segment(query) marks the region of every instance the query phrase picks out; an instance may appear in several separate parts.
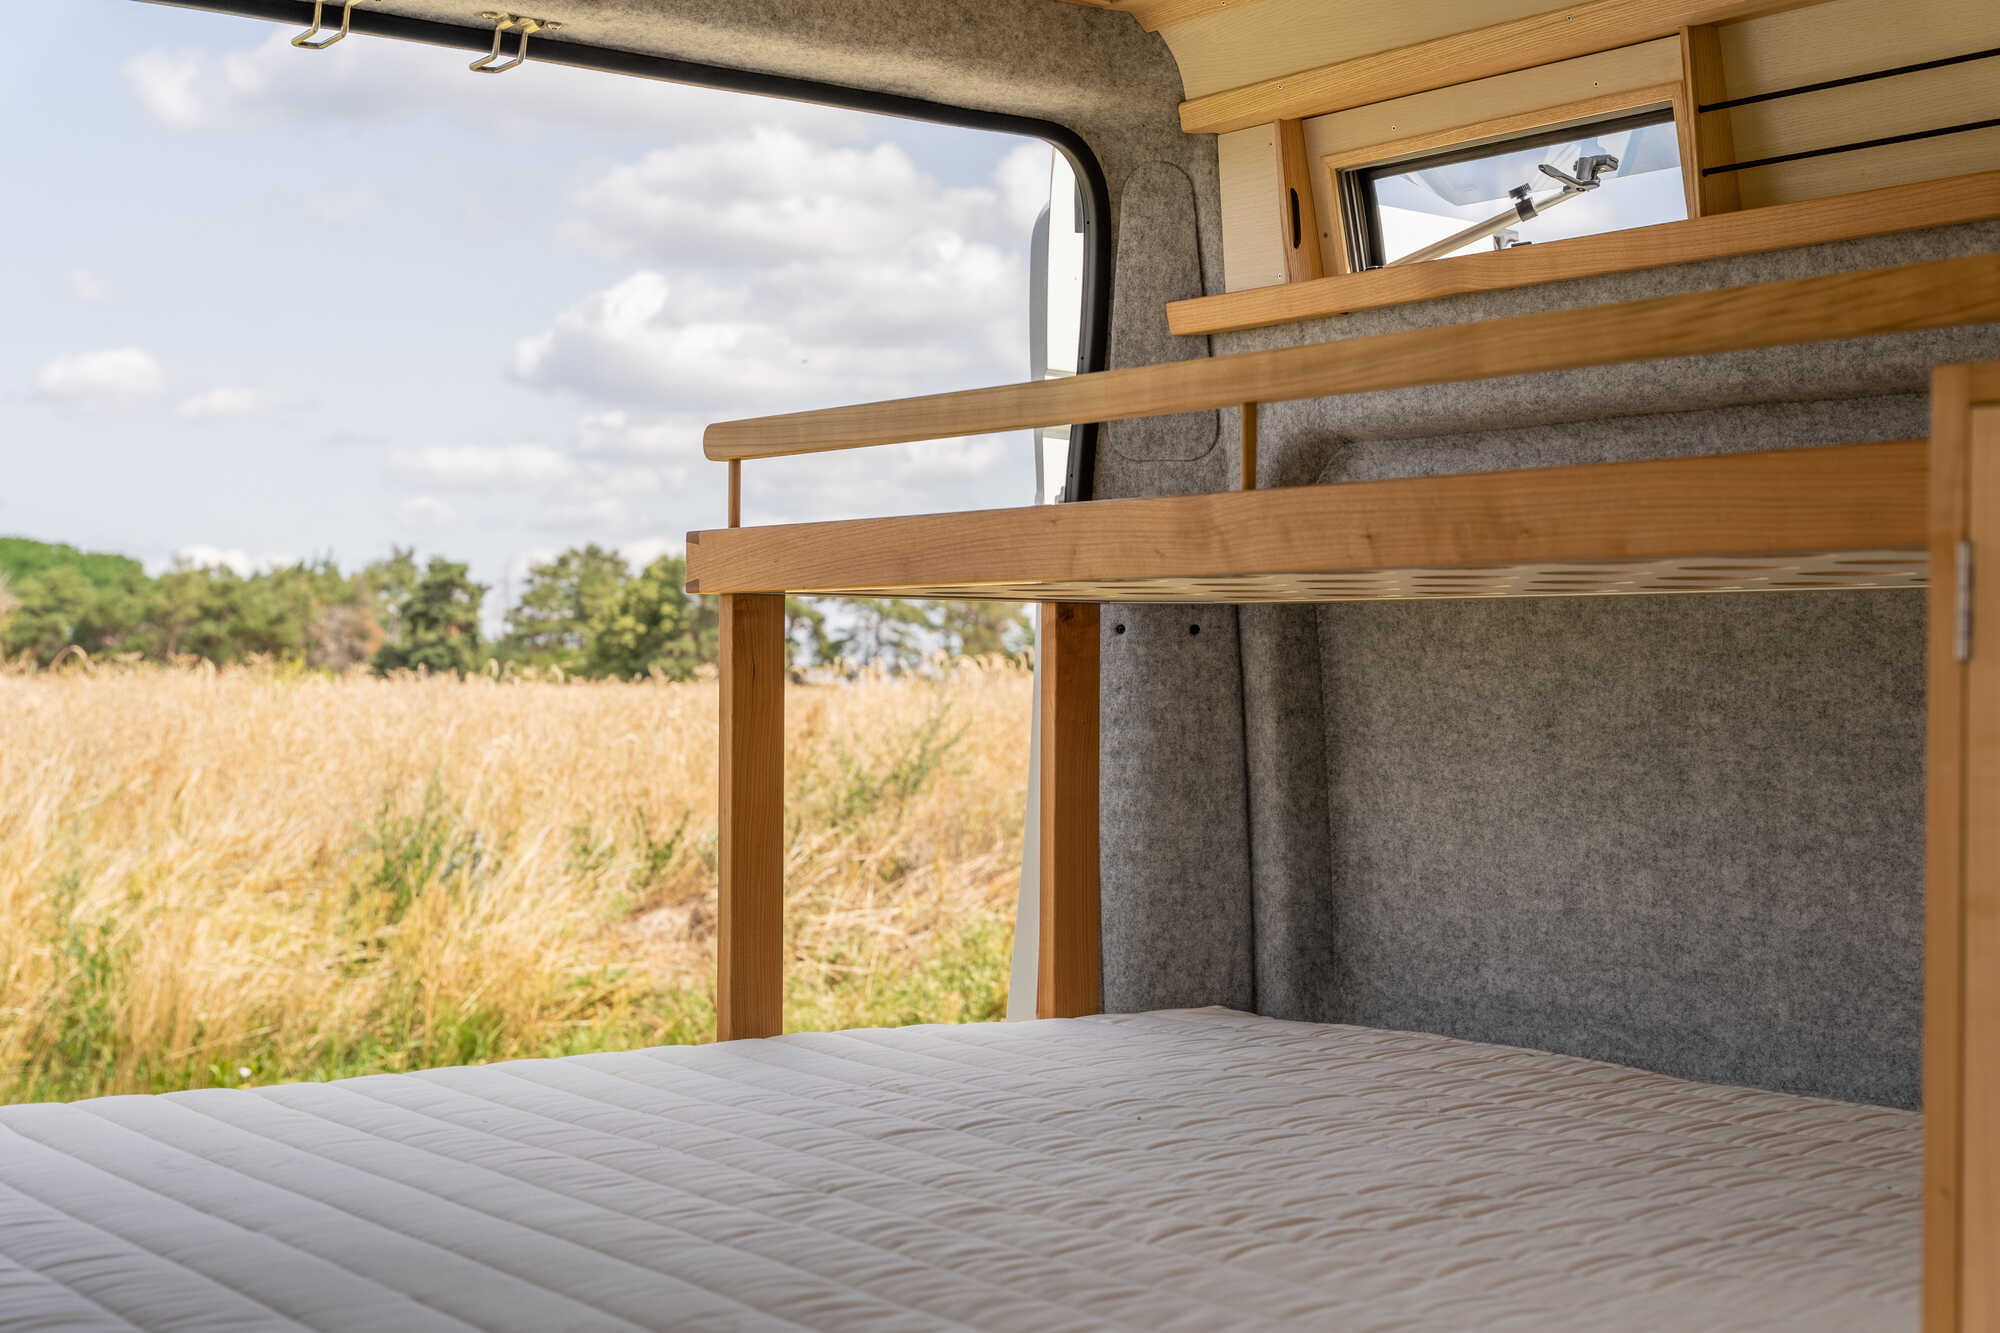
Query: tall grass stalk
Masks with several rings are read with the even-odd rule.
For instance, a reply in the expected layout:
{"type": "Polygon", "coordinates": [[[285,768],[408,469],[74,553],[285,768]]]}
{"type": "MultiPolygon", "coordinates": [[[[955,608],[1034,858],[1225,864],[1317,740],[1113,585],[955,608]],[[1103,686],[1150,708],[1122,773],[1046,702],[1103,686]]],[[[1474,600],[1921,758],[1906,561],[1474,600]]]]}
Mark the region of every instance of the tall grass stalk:
{"type": "MultiPolygon", "coordinates": [[[[716,708],[713,682],[624,684],[318,676],[265,669],[88,668],[0,675],[0,1100],[38,1100],[300,1079],[707,1039],[713,1023],[716,708]]],[[[995,1019],[1003,1010],[1025,780],[1029,677],[1016,666],[961,664],[936,675],[793,687],[787,699],[789,1027],[995,1019]]]]}

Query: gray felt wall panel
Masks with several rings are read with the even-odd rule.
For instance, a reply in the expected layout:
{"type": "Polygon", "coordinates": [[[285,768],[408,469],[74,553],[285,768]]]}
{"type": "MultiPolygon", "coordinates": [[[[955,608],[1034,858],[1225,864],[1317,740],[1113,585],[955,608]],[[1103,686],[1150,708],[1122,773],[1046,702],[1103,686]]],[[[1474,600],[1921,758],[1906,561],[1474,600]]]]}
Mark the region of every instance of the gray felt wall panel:
{"type": "Polygon", "coordinates": [[[1113,1012],[1212,1004],[1254,1008],[1251,905],[1245,850],[1248,842],[1240,659],[1234,606],[1106,606],[1101,620],[1103,981],[1105,1008],[1113,1012]]]}
{"type": "MultiPolygon", "coordinates": [[[[1114,365],[1142,365],[1203,358],[1209,354],[1207,337],[1177,337],[1168,330],[1166,307],[1169,302],[1203,295],[1204,289],[1193,183],[1184,171],[1166,162],[1141,165],[1127,180],[1120,208],[1119,231],[1132,239],[1119,247],[1113,293],[1114,311],[1111,352],[1114,365]]],[[[1211,453],[1219,438],[1220,412],[1207,411],[1105,423],[1101,438],[1123,458],[1137,462],[1198,460],[1211,453]]]]}
{"type": "Polygon", "coordinates": [[[1335,915],[1332,950],[1292,961],[1310,975],[1332,970],[1333,1004],[1325,1018],[1540,1047],[1696,1077],[1909,1106],[1917,1103],[1920,1014],[1924,596],[1916,592],[1356,604],[1321,610],[1335,915]]]}

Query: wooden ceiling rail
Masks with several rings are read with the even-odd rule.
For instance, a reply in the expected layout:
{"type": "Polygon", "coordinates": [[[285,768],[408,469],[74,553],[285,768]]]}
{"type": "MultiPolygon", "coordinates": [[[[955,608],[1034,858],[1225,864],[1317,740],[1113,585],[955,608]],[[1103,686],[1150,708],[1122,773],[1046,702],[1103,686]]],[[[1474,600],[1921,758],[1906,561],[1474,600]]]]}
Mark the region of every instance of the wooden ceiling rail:
{"type": "Polygon", "coordinates": [[[2000,321],[2000,254],[1985,254],[1895,268],[1859,271],[1280,349],[1086,374],[1064,378],[714,424],[704,432],[704,454],[711,460],[766,458],[906,442],[1330,396],[2000,321]]]}
{"type": "Polygon", "coordinates": [[[1187,133],[1222,133],[1284,120],[1306,118],[1675,35],[1684,27],[1717,24],[1800,7],[1815,0],[1588,0],[1582,3],[1270,79],[1188,100],[1180,108],[1182,126],[1187,133]]]}

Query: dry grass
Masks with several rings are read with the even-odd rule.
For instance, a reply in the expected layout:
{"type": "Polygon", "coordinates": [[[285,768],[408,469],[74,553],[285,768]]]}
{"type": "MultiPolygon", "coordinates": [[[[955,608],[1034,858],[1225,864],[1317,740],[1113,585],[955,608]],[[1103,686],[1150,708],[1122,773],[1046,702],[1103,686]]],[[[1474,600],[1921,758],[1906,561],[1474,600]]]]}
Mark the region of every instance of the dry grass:
{"type": "MultiPolygon", "coordinates": [[[[0,1100],[32,1100],[294,1079],[705,1039],[712,1029],[716,739],[714,684],[520,683],[133,669],[0,675],[0,1100]]],[[[788,699],[790,1027],[998,1018],[1004,1002],[1025,782],[1029,676],[999,665],[959,667],[941,676],[794,688],[788,699]]]]}

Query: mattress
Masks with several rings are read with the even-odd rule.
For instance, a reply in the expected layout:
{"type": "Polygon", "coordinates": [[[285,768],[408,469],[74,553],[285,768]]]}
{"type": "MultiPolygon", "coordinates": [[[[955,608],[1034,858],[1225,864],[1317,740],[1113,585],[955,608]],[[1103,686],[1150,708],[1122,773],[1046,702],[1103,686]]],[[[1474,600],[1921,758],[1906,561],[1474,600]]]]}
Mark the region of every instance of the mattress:
{"type": "Polygon", "coordinates": [[[1193,1010],[1041,1022],[818,1034],[252,1089],[0,1108],[0,1325],[7,1329],[723,1329],[1144,1328],[1814,1330],[1915,1328],[1921,1119],[1909,1112],[1682,1081],[1595,1062],[1429,1036],[1193,1010]]]}

